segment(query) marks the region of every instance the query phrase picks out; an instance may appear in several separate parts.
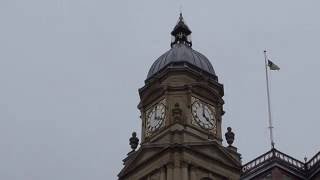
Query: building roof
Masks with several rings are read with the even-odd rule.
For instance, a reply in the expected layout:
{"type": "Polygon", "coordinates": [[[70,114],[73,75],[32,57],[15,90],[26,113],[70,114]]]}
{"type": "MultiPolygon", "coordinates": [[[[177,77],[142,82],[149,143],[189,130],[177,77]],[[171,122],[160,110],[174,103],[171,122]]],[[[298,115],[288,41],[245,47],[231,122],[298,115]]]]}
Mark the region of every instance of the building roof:
{"type": "Polygon", "coordinates": [[[173,39],[171,43],[171,49],[159,57],[153,64],[150,69],[148,73],[147,78],[148,79],[152,77],[167,67],[173,68],[177,66],[181,67],[181,65],[187,66],[187,67],[195,69],[202,72],[202,71],[206,72],[210,75],[213,75],[215,78],[215,72],[212,65],[208,59],[202,54],[192,49],[192,44],[190,36],[191,32],[189,28],[185,23],[181,13],[179,19],[171,34],[173,39]]]}
{"type": "Polygon", "coordinates": [[[320,152],[313,156],[309,161],[303,162],[300,161],[274,148],[259,157],[258,157],[242,166],[242,172],[241,179],[243,180],[247,179],[251,179],[266,171],[272,167],[276,166],[281,167],[292,174],[294,174],[298,177],[302,178],[303,179],[310,179],[314,176],[320,172],[320,152]]]}
{"type": "Polygon", "coordinates": [[[184,44],[175,44],[171,49],[162,55],[154,62],[149,71],[147,77],[147,79],[151,77],[159,72],[166,67],[170,65],[174,66],[175,65],[183,63],[186,63],[197,68],[215,76],[215,72],[212,65],[208,59],[202,54],[194,50],[190,47],[184,44]]]}

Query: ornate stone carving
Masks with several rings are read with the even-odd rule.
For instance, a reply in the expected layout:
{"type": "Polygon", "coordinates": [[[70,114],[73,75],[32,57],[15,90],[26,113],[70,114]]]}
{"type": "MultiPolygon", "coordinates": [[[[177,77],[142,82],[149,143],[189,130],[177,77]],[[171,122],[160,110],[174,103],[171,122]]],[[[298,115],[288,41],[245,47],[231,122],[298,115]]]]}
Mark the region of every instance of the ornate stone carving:
{"type": "Polygon", "coordinates": [[[179,103],[176,103],[173,109],[172,110],[172,115],[174,122],[180,122],[182,119],[182,110],[179,105],[179,103]]]}
{"type": "Polygon", "coordinates": [[[129,143],[131,147],[132,151],[130,152],[134,152],[136,149],[139,143],[139,139],[135,136],[137,136],[136,132],[134,132],[133,131],[132,136],[129,140],[130,143],[129,143]]]}
{"type": "Polygon", "coordinates": [[[225,136],[227,143],[230,145],[228,146],[232,146],[232,145],[234,141],[235,134],[232,132],[232,128],[230,127],[228,127],[227,130],[226,134],[225,132],[225,136]]]}

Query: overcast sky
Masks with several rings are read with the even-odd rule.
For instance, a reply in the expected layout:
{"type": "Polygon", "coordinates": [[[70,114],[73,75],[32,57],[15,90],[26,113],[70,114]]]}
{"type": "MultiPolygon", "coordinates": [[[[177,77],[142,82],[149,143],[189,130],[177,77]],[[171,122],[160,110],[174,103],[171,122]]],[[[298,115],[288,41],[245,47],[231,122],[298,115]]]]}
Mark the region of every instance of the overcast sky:
{"type": "Polygon", "coordinates": [[[114,180],[122,167],[122,160],[130,150],[128,139],[133,131],[137,131],[140,137],[141,123],[137,106],[139,102],[138,89],[143,86],[149,67],[162,54],[170,48],[170,33],[178,18],[180,5],[186,21],[192,31],[193,48],[207,56],[213,65],[220,81],[225,87],[225,109],[226,113],[223,117],[223,131],[230,125],[236,134],[235,143],[245,163],[270,149],[267,125],[267,105],[265,85],[263,50],[267,49],[272,60],[282,68],[279,72],[272,72],[271,79],[273,113],[275,129],[276,148],[300,160],[306,156],[310,158],[320,150],[319,134],[320,66],[319,50],[320,46],[320,1],[282,0],[259,1],[255,0],[229,1],[208,0],[196,1],[176,1],[170,0],[152,1],[64,0],[0,0],[0,180],[114,180]]]}

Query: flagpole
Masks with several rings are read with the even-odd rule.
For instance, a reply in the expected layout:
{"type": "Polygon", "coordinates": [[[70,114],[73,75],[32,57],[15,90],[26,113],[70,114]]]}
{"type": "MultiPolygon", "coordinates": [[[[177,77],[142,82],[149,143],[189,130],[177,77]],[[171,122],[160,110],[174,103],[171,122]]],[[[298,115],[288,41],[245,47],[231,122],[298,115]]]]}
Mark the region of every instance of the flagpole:
{"type": "Polygon", "coordinates": [[[267,52],[265,49],[264,52],[265,66],[266,82],[267,93],[268,105],[268,113],[269,127],[268,127],[270,132],[271,148],[274,148],[275,143],[274,142],[273,132],[272,117],[271,109],[270,94],[269,82],[268,69],[267,70],[268,64],[267,52]]]}

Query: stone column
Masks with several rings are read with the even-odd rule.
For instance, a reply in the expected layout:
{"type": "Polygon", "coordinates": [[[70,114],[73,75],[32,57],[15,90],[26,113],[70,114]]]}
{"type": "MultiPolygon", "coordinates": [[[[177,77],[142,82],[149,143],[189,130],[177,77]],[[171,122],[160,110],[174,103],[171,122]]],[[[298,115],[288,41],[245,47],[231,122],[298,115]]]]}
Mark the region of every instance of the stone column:
{"type": "Polygon", "coordinates": [[[181,178],[180,167],[178,166],[174,166],[173,172],[174,176],[174,180],[180,180],[181,178]]]}
{"type": "Polygon", "coordinates": [[[182,177],[181,175],[182,179],[183,180],[189,180],[188,169],[188,164],[186,163],[182,163],[181,168],[182,177]]]}
{"type": "Polygon", "coordinates": [[[180,160],[180,156],[179,152],[174,152],[174,171],[173,169],[174,176],[174,180],[180,180],[181,178],[181,173],[180,164],[181,166],[180,162],[181,164],[180,160]]]}
{"type": "Polygon", "coordinates": [[[166,180],[174,180],[173,177],[173,164],[169,164],[166,166],[167,170],[167,175],[166,173],[167,177],[166,180]]]}
{"type": "Polygon", "coordinates": [[[190,170],[190,180],[197,180],[196,168],[195,167],[191,167],[190,170]]]}
{"type": "Polygon", "coordinates": [[[160,170],[160,180],[166,180],[166,171],[165,167],[162,167],[160,170]]]}

